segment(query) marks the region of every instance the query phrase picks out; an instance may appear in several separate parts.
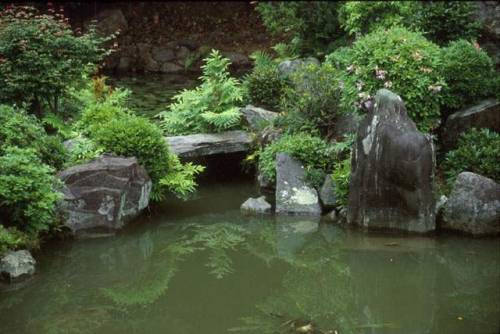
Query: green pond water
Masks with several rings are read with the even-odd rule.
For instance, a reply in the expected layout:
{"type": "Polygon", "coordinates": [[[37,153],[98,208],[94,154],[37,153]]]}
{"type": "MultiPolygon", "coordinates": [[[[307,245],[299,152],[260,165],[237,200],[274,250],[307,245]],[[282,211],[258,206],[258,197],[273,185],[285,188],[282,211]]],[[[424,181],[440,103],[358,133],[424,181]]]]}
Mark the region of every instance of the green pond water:
{"type": "Polygon", "coordinates": [[[455,236],[425,237],[409,237],[367,234],[359,231],[347,230],[312,219],[287,217],[243,217],[237,209],[245,199],[256,193],[252,183],[235,182],[204,185],[194,200],[183,202],[170,201],[131,224],[114,237],[76,240],[48,244],[37,255],[38,263],[36,276],[21,286],[4,286],[0,291],[0,333],[170,333],[174,334],[233,333],[434,333],[496,333],[500,330],[500,244],[498,239],[473,239],[455,236]]]}
{"type": "Polygon", "coordinates": [[[190,74],[178,75],[152,74],[146,74],[130,76],[119,76],[108,78],[109,85],[130,89],[131,93],[129,106],[139,114],[152,118],[160,112],[166,110],[174,95],[183,89],[189,89],[195,87],[198,83],[199,72],[190,74]]]}

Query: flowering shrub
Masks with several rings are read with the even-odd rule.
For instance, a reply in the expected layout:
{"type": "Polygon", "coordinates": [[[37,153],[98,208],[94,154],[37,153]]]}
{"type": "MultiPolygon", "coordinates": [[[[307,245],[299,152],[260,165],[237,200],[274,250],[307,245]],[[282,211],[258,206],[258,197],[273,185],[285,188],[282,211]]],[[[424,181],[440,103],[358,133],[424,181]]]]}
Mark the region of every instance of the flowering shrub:
{"type": "Polygon", "coordinates": [[[30,106],[30,110],[41,116],[47,108],[57,114],[61,99],[65,96],[70,88],[82,82],[82,73],[89,71],[91,66],[99,63],[108,52],[99,46],[109,38],[98,37],[92,29],[86,34],[75,35],[61,9],[57,14],[53,8],[49,10],[51,14],[40,14],[35,8],[26,6],[7,6],[0,14],[0,102],[21,104],[25,103],[30,106]]]}
{"type": "Polygon", "coordinates": [[[358,112],[363,102],[370,98],[380,88],[388,88],[398,93],[404,100],[410,117],[415,121],[420,130],[427,131],[434,129],[440,124],[440,104],[442,99],[441,92],[445,83],[440,71],[440,50],[438,46],[427,40],[420,33],[412,32],[402,27],[395,27],[387,30],[378,30],[364,36],[358,40],[349,48],[342,48],[327,56],[327,61],[337,67],[340,81],[341,91],[340,105],[344,112],[358,112]]]}

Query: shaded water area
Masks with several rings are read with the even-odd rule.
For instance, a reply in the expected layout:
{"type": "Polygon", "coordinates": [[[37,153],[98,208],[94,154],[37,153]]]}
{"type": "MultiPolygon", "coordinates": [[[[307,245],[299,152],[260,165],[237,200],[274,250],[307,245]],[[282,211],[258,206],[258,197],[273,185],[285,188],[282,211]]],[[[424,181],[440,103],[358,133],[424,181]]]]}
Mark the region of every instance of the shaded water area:
{"type": "Polygon", "coordinates": [[[109,83],[114,86],[128,89],[131,91],[129,107],[144,116],[152,118],[160,112],[166,110],[168,106],[172,101],[173,96],[183,89],[190,89],[195,87],[199,82],[198,77],[202,74],[198,73],[174,74],[153,74],[145,74],[129,76],[116,76],[108,78],[109,83]]]}
{"type": "Polygon", "coordinates": [[[11,288],[0,291],[0,333],[256,333],[391,333],[498,333],[500,324],[500,245],[497,239],[474,239],[451,236],[432,238],[371,235],[304,218],[282,217],[243,217],[238,206],[256,191],[251,182],[234,180],[230,183],[209,184],[201,188],[196,198],[188,202],[169,201],[155,209],[114,237],[61,242],[49,245],[39,254],[38,274],[20,289],[11,288]]]}

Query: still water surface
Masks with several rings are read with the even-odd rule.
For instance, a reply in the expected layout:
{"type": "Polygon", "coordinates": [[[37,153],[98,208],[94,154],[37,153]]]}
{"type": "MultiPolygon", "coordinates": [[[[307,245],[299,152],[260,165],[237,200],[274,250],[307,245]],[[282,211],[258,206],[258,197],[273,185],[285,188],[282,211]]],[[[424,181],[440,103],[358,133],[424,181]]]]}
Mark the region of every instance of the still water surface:
{"type": "Polygon", "coordinates": [[[196,199],[185,203],[169,202],[127,228],[116,237],[81,240],[48,245],[37,257],[39,261],[37,276],[21,288],[0,291],[0,333],[161,333],[184,334],[253,333],[431,333],[442,334],[500,333],[500,244],[497,239],[481,240],[447,236],[429,238],[370,235],[303,218],[241,217],[238,206],[255,191],[251,183],[238,183],[204,186],[196,199]]]}

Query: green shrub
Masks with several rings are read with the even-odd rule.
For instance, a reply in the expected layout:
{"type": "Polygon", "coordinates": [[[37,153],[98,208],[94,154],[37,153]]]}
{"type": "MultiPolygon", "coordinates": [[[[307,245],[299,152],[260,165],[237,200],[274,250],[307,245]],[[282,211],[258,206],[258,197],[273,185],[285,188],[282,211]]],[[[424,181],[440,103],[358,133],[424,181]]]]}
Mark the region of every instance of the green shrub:
{"type": "Polygon", "coordinates": [[[4,105],[0,105],[0,155],[4,152],[7,147],[14,146],[22,148],[33,148],[40,159],[45,163],[57,169],[60,169],[67,157],[67,153],[63,146],[60,138],[55,136],[48,136],[38,120],[34,117],[25,113],[23,110],[4,105]]]}
{"type": "Polygon", "coordinates": [[[474,128],[460,135],[458,142],[457,148],[447,153],[443,162],[442,167],[449,186],[454,182],[459,173],[466,171],[473,172],[500,182],[500,166],[497,161],[500,155],[500,134],[488,129],[483,129],[479,130],[474,128]]]}
{"type": "Polygon", "coordinates": [[[498,81],[498,75],[495,71],[494,65],[487,53],[466,40],[458,40],[450,43],[448,47],[442,49],[442,74],[445,79],[447,86],[444,92],[445,98],[444,105],[452,109],[458,109],[466,106],[483,98],[493,95],[499,87],[495,86],[498,81]]]}
{"type": "Polygon", "coordinates": [[[389,28],[398,25],[405,25],[410,17],[415,14],[416,10],[421,7],[420,2],[402,1],[347,1],[339,8],[339,18],[342,28],[351,35],[360,35],[365,34],[380,28],[389,28]]]}
{"type": "Polygon", "coordinates": [[[76,36],[68,22],[61,13],[53,15],[39,14],[35,8],[23,6],[14,7],[10,6],[0,13],[0,100],[5,103],[15,103],[19,105],[26,103],[31,106],[30,110],[41,116],[44,110],[48,108],[54,113],[58,113],[60,100],[68,93],[69,88],[82,83],[82,73],[90,71],[89,65],[99,63],[107,53],[100,45],[108,39],[98,37],[92,29],[87,33],[76,36]]]}
{"type": "Polygon", "coordinates": [[[335,163],[333,168],[332,179],[335,185],[334,191],[336,196],[336,205],[341,208],[346,206],[348,198],[350,177],[351,171],[351,158],[350,156],[342,160],[335,163]]]}
{"type": "Polygon", "coordinates": [[[230,63],[229,59],[222,57],[218,51],[213,50],[203,66],[202,84],[194,89],[190,90],[185,90],[172,98],[176,101],[170,105],[168,111],[160,113],[161,125],[166,134],[175,135],[180,135],[201,132],[219,132],[237,127],[240,123],[240,114],[239,105],[243,99],[243,91],[238,80],[231,77],[228,71],[228,67],[230,63]]]}
{"type": "Polygon", "coordinates": [[[10,250],[15,250],[21,248],[28,247],[26,246],[31,246],[30,238],[24,233],[18,230],[14,227],[6,228],[0,224],[0,257],[4,253],[10,250]]]}
{"type": "Polygon", "coordinates": [[[459,39],[477,39],[480,24],[473,17],[474,8],[471,2],[460,1],[348,1],[339,8],[339,19],[342,27],[350,34],[360,35],[369,33],[379,29],[387,29],[396,26],[401,26],[414,31],[419,31],[428,39],[440,45],[444,45],[451,41],[459,39]]]}
{"type": "Polygon", "coordinates": [[[113,119],[101,125],[101,127],[95,131],[92,138],[95,142],[103,151],[116,154],[121,156],[136,157],[141,165],[145,167],[153,183],[152,199],[157,200],[162,200],[168,191],[175,193],[178,197],[185,197],[191,192],[195,190],[196,183],[193,177],[204,169],[200,166],[189,164],[181,164],[176,155],[171,153],[168,146],[163,137],[162,131],[153,123],[145,118],[130,115],[124,117],[113,119]]]}
{"type": "Polygon", "coordinates": [[[4,154],[0,158],[0,211],[3,217],[7,217],[8,222],[16,226],[20,230],[35,235],[40,232],[49,230],[54,224],[56,220],[56,203],[61,195],[54,190],[58,183],[58,179],[53,175],[54,171],[52,168],[42,163],[33,149],[24,149],[16,147],[9,147],[4,150],[4,154]]]}
{"type": "Polygon", "coordinates": [[[256,8],[260,15],[264,24],[269,31],[274,34],[283,34],[288,36],[289,42],[293,41],[303,54],[321,54],[326,50],[331,49],[330,44],[341,37],[343,33],[339,26],[337,10],[341,4],[340,2],[316,1],[292,1],[288,2],[280,1],[274,2],[259,2],[256,8]]]}
{"type": "Polygon", "coordinates": [[[318,65],[314,64],[310,64],[302,67],[291,75],[292,84],[286,89],[284,97],[281,100],[281,105],[280,109],[284,115],[280,117],[287,119],[284,122],[291,132],[309,130],[305,127],[311,127],[319,130],[323,135],[327,135],[331,129],[340,113],[340,91],[334,67],[329,64],[318,65]]]}
{"type": "Polygon", "coordinates": [[[259,161],[258,164],[259,171],[268,179],[272,181],[276,180],[275,162],[277,154],[281,152],[289,154],[300,161],[305,164],[306,172],[307,176],[317,176],[312,179],[308,179],[316,186],[320,185],[324,178],[324,173],[329,171],[334,158],[334,154],[332,148],[324,140],[319,137],[313,136],[308,133],[299,133],[291,135],[285,135],[258,152],[259,161]]]}
{"type": "Polygon", "coordinates": [[[74,165],[86,163],[98,157],[105,152],[104,151],[103,148],[98,146],[95,142],[83,136],[79,136],[72,139],[72,145],[67,163],[67,166],[74,166],[74,165]]]}
{"type": "Polygon", "coordinates": [[[341,105],[343,112],[356,112],[362,102],[374,94],[380,88],[388,88],[398,93],[405,102],[409,115],[416,123],[420,130],[427,131],[434,129],[439,125],[440,115],[441,91],[445,84],[440,72],[440,50],[438,46],[427,40],[419,33],[409,31],[405,28],[395,27],[388,30],[378,30],[369,34],[365,35],[354,43],[351,48],[342,48],[327,57],[327,61],[338,67],[341,87],[341,105]]]}
{"type": "Polygon", "coordinates": [[[82,111],[81,116],[74,126],[77,131],[85,135],[91,136],[104,124],[111,120],[126,117],[132,114],[126,107],[130,94],[129,90],[119,88],[112,90],[104,84],[103,88],[97,89],[95,85],[100,85],[100,79],[94,79],[93,84],[89,86],[81,91],[80,101],[84,107],[82,111]]]}
{"type": "Polygon", "coordinates": [[[249,98],[249,102],[255,106],[266,108],[274,111],[278,111],[281,98],[287,85],[286,79],[281,76],[277,64],[266,54],[261,52],[253,54],[254,66],[251,73],[246,76],[243,83],[249,98]]]}
{"type": "Polygon", "coordinates": [[[477,38],[480,25],[474,18],[474,5],[469,1],[426,1],[420,3],[419,9],[413,13],[409,20],[415,28],[423,32],[427,38],[441,45],[443,45],[451,41],[459,39],[466,39],[468,40],[477,38]]]}

